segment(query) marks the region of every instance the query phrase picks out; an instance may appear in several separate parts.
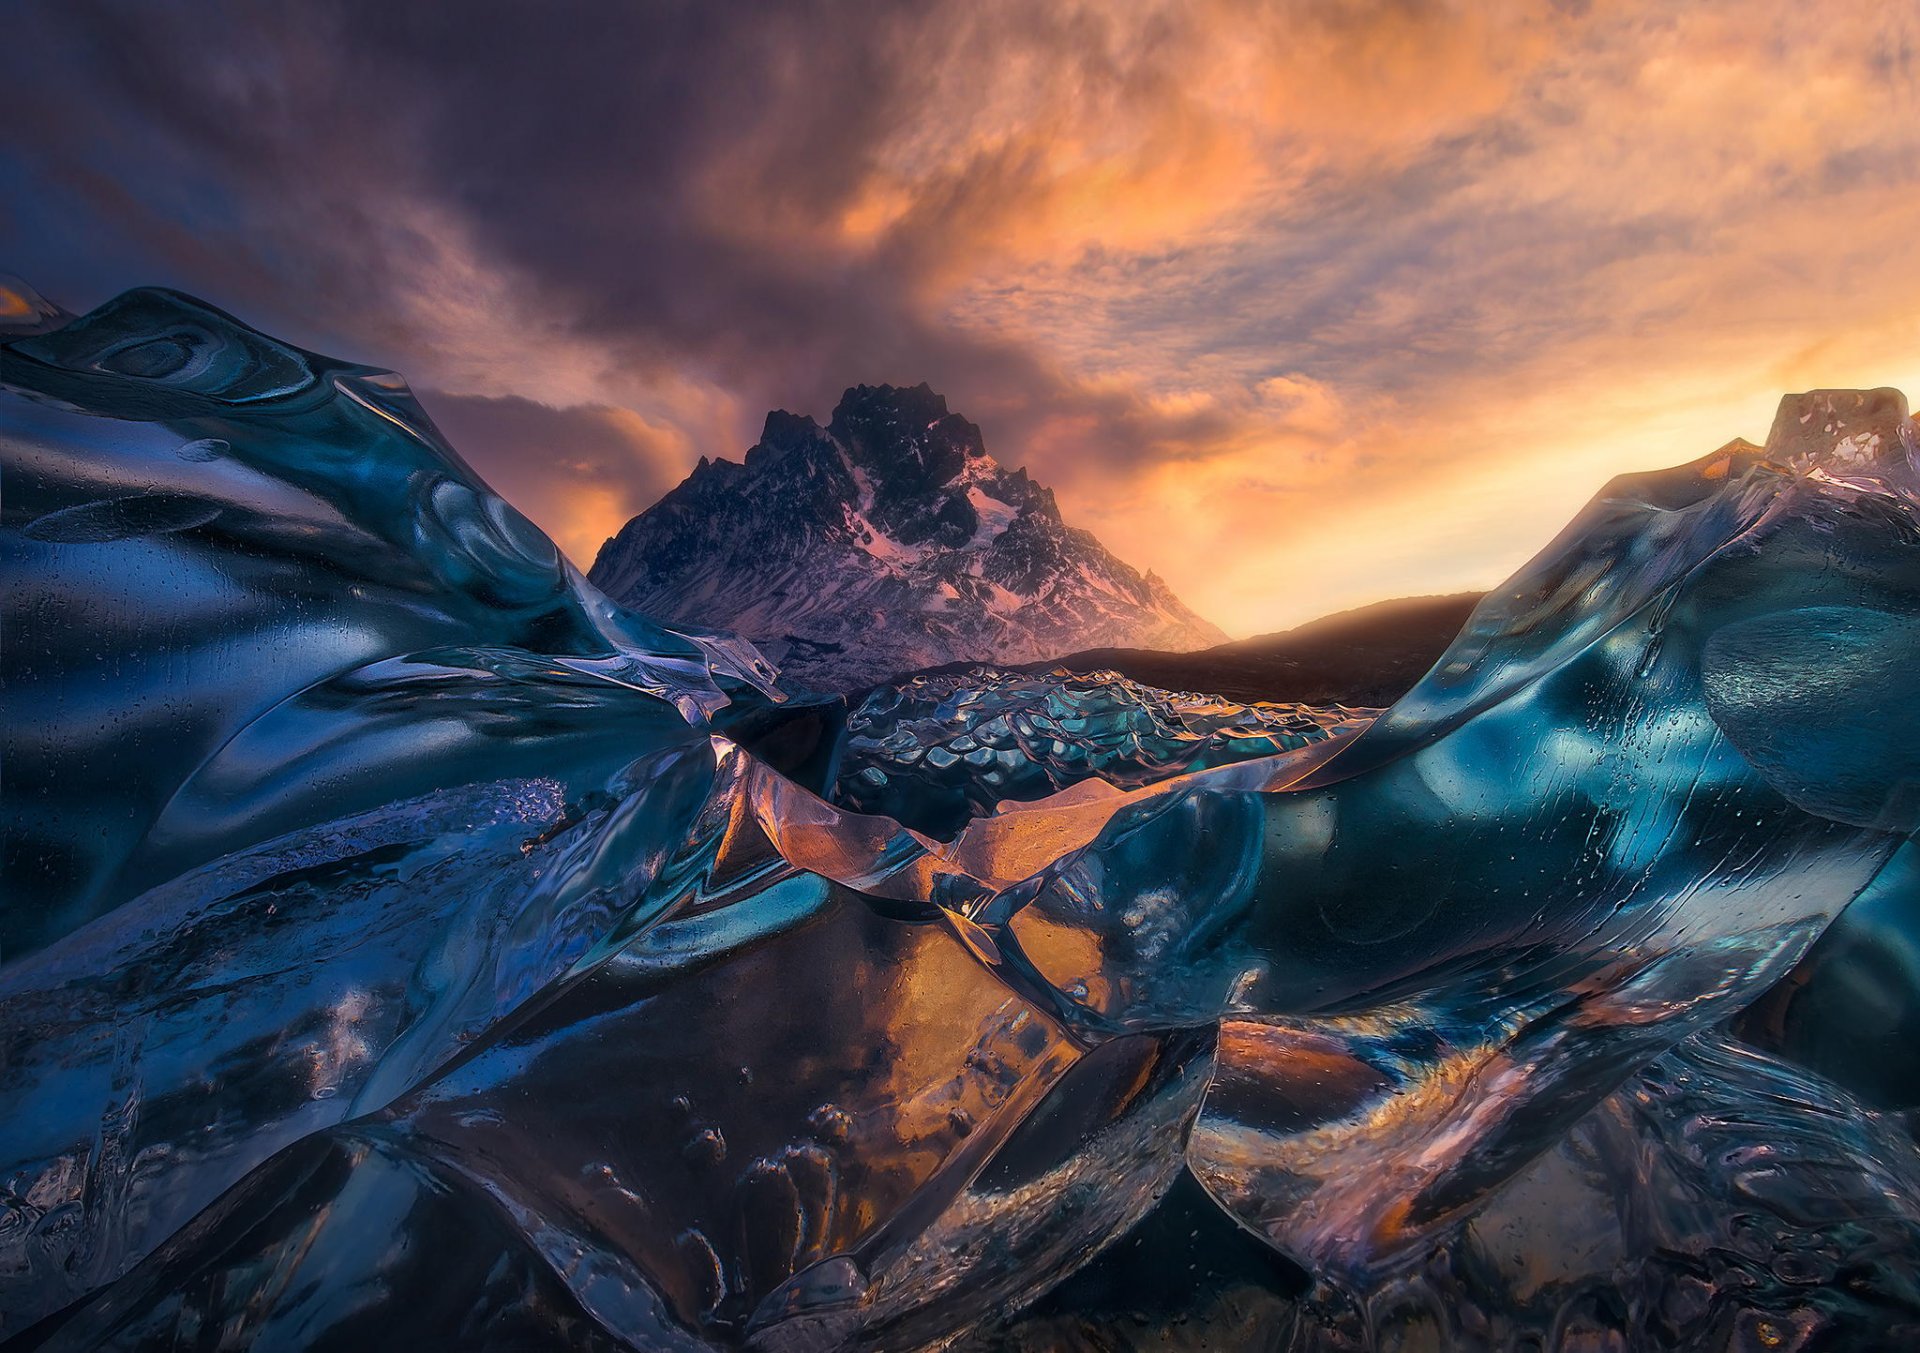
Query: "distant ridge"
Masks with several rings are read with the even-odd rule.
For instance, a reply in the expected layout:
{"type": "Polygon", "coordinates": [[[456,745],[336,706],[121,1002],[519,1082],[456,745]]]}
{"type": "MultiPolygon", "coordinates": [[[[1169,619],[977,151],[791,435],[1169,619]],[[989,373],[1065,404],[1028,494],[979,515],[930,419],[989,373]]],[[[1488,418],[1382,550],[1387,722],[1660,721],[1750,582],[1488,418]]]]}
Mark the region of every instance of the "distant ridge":
{"type": "MultiPolygon", "coordinates": [[[[1450,644],[1483,594],[1463,593],[1390,600],[1330,615],[1289,630],[1186,652],[1118,647],[1087,649],[1049,660],[1018,665],[1017,670],[1039,673],[1058,667],[1078,673],[1109,669],[1151,686],[1220,695],[1241,702],[1262,701],[1385,707],[1414,686],[1450,644]]],[[[937,670],[952,671],[970,664],[949,664],[937,670]]]]}

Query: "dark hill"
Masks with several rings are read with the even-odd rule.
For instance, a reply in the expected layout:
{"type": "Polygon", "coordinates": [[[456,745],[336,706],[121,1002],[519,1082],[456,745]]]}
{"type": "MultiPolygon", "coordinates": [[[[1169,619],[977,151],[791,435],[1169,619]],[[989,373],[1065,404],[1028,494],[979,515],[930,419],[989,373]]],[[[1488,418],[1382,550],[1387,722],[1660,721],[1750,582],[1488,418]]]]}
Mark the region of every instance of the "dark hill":
{"type": "MultiPolygon", "coordinates": [[[[1078,673],[1110,669],[1151,686],[1221,695],[1240,702],[1262,701],[1384,706],[1392,703],[1424,675],[1461,629],[1481,593],[1390,600],[1328,616],[1290,630],[1185,653],[1131,648],[1093,648],[1048,661],[1022,664],[1016,670],[1038,673],[1060,667],[1078,673]]],[[[950,664],[935,671],[963,671],[972,664],[950,664]]]]}

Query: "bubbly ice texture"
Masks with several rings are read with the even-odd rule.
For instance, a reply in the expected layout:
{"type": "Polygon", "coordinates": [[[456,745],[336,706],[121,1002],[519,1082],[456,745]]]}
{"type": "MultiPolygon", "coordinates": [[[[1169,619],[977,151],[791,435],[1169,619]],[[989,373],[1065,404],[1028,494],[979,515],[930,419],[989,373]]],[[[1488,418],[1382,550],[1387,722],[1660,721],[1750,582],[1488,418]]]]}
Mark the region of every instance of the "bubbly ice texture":
{"type": "Polygon", "coordinates": [[[1680,469],[1620,479],[1479,611],[1427,679],[1385,713],[1234,708],[1108,680],[960,676],[873,693],[857,708],[782,699],[770,667],[739,640],[622,612],[457,459],[395,376],[301,352],[177,293],[136,291],[76,319],[16,288],[0,308],[5,470],[7,855],[0,975],[0,1332],[36,1348],[355,1347],[883,1349],[1008,1346],[1099,1317],[1098,1284],[1129,1247],[1173,1241],[1155,1206],[1197,1209],[1301,1282],[1194,1294],[1199,1346],[1388,1347],[1419,1337],[1550,1347],[1899,1342],[1919,1330],[1912,1083],[1857,1060],[1806,1011],[1915,996],[1895,959],[1911,941],[1920,723],[1907,696],[1920,644],[1920,487],[1914,427],[1894,391],[1791,397],[1766,448],[1737,444],[1680,469]]]}
{"type": "Polygon", "coordinates": [[[931,835],[948,838],[965,823],[1006,803],[1035,801],[1089,780],[1124,789],[1140,787],[1178,773],[1266,757],[1361,729],[1378,711],[1293,704],[1239,704],[1204,694],[1156,690],[1111,671],[1079,676],[1061,670],[1039,677],[981,667],[963,675],[921,675],[867,692],[851,710],[834,800],[863,811],[883,813],[931,835]]]}

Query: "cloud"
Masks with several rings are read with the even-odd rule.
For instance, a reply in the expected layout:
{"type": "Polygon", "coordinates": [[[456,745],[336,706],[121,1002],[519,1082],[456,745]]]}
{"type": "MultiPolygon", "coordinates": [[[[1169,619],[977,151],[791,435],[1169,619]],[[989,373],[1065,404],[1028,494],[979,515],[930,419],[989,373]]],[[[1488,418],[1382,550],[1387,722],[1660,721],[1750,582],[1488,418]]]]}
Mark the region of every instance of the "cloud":
{"type": "Polygon", "coordinates": [[[681,4],[159,6],[74,0],[21,7],[1,63],[13,95],[0,176],[14,210],[0,225],[5,262],[71,307],[145,281],[182,286],[307,346],[404,368],[467,454],[576,556],[702,454],[738,454],[771,406],[825,414],[846,384],[927,380],[984,427],[990,450],[1058,485],[1067,511],[1232,630],[1266,629],[1379,595],[1494,582],[1607,476],[1764,431],[1765,408],[1785,385],[1920,383],[1920,16],[1881,3],[1452,3],[1447,0],[1185,0],[1181,3],[681,4]]]}
{"type": "Polygon", "coordinates": [[[481,466],[494,487],[529,515],[550,523],[557,543],[583,570],[590,566],[600,544],[682,478],[691,449],[678,429],[651,424],[631,410],[617,406],[587,405],[557,408],[517,396],[473,396],[423,390],[419,396],[430,417],[463,456],[481,466]]]}

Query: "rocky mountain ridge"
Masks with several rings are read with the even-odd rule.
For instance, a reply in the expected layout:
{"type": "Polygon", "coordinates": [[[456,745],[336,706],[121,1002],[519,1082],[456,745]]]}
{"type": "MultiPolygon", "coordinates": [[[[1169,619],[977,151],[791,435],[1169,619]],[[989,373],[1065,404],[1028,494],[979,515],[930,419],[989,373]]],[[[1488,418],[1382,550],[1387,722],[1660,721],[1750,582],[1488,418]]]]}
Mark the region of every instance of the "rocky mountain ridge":
{"type": "Polygon", "coordinates": [[[614,599],[645,614],[732,630],[754,641],[793,683],[827,689],[851,688],[920,668],[956,661],[1019,663],[1098,645],[1181,650],[1216,644],[1226,636],[1183,604],[1161,579],[1120,561],[1090,533],[1065,524],[1052,490],[987,455],[979,429],[924,384],[915,387],[859,386],[847,390],[825,428],[809,417],[775,410],[743,462],[703,458],[686,480],[622,528],[601,550],[588,576],[614,599]]]}

